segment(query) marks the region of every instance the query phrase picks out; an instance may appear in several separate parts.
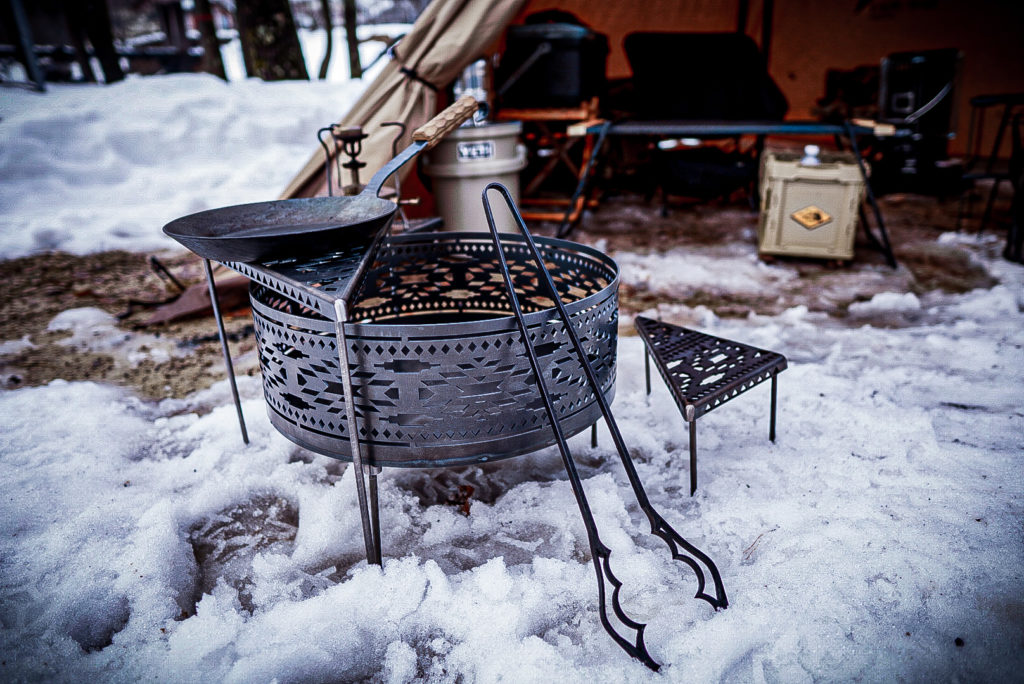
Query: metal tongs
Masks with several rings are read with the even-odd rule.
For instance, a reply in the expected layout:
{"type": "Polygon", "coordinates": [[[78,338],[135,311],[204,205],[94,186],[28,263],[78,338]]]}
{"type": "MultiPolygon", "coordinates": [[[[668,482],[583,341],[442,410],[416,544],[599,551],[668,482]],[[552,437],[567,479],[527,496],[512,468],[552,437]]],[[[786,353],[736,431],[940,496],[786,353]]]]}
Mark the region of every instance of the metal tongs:
{"type": "Polygon", "coordinates": [[[674,559],[687,564],[696,574],[698,585],[695,597],[706,601],[715,608],[726,608],[728,602],[718,569],[710,558],[678,534],[653,507],[644,489],[593,369],[543,259],[508,190],[500,183],[490,183],[482,193],[483,204],[511,307],[517,322],[525,349],[537,380],[537,384],[556,439],[567,475],[583,519],[592,553],[598,582],[600,620],[605,630],[622,649],[656,672],[661,667],[650,655],[644,642],[645,625],[629,618],[622,608],[618,596],[623,583],[615,577],[610,566],[610,549],[602,543],[575,464],[570,452],[552,399],[546,387],[541,370],[514,287],[488,197],[488,191],[497,190],[503,197],[525,241],[577,355],[606,422],[637,501],[651,525],[651,533],[665,541],[674,559]],[[622,626],[619,630],[610,622],[607,604],[608,584],[613,587],[611,594],[612,612],[622,626]],[[705,593],[705,568],[711,576],[714,586],[714,596],[705,593]]]}

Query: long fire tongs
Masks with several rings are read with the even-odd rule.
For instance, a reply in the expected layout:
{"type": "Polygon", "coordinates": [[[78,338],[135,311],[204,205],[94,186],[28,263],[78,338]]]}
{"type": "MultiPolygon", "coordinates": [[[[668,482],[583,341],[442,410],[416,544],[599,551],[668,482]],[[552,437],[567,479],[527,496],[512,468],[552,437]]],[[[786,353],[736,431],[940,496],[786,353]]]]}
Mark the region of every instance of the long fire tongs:
{"type": "Polygon", "coordinates": [[[605,630],[626,652],[656,672],[661,666],[649,655],[643,637],[646,626],[629,618],[622,609],[619,598],[622,582],[615,577],[610,566],[610,549],[602,543],[575,464],[570,452],[552,399],[545,385],[540,367],[514,287],[488,197],[489,190],[497,190],[503,197],[514,218],[562,321],[565,330],[585,372],[588,383],[599,405],[638,503],[651,525],[651,533],[665,541],[674,559],[686,563],[697,576],[698,587],[695,597],[706,601],[716,608],[726,608],[728,602],[718,569],[710,558],[678,534],[653,507],[644,489],[593,369],[542,257],[509,191],[500,183],[491,183],[483,190],[482,197],[483,205],[512,310],[537,381],[537,385],[553,430],[567,475],[583,519],[592,553],[598,582],[600,620],[605,630]],[[611,594],[612,612],[625,629],[636,634],[630,639],[611,624],[606,604],[609,584],[613,587],[611,594]],[[704,568],[710,574],[714,585],[714,597],[705,592],[706,582],[704,568]]]}

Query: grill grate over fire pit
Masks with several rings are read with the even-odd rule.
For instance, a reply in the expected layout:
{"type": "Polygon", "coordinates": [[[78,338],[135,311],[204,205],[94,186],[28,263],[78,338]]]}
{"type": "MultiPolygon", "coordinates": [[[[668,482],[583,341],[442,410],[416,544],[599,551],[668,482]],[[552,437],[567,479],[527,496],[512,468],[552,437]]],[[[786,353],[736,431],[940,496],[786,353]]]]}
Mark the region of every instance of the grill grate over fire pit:
{"type": "MultiPolygon", "coordinates": [[[[556,443],[511,309],[489,234],[447,233],[395,236],[382,245],[373,264],[365,273],[345,325],[360,448],[365,463],[378,466],[430,467],[467,464],[515,456],[556,443]]],[[[250,293],[266,397],[272,424],[291,440],[327,456],[350,459],[348,424],[333,318],[312,298],[286,296],[267,283],[253,282],[250,293]]],[[[542,254],[608,401],[614,395],[618,274],[615,262],[600,252],[576,243],[538,238],[542,254]]],[[[565,434],[575,434],[596,422],[602,415],[554,305],[539,286],[540,278],[521,238],[502,237],[503,250],[524,308],[530,336],[565,434]]],[[[335,270],[344,271],[345,254],[304,261],[299,267],[312,287],[329,289],[335,270]]],[[[293,263],[264,263],[269,269],[297,268],[293,263]]]]}

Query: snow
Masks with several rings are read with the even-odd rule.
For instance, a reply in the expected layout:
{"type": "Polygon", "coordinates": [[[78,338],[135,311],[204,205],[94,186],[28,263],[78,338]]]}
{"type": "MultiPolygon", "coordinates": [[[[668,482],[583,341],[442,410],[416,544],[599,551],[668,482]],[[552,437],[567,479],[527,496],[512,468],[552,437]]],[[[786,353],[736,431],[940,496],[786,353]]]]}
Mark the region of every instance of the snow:
{"type": "MultiPolygon", "coordinates": [[[[57,380],[45,386],[0,392],[0,671],[4,680],[345,681],[675,681],[786,682],[822,680],[999,681],[1019,679],[1024,662],[1024,479],[1021,474],[1024,439],[1024,268],[993,258],[979,237],[948,234],[938,241],[970,248],[1000,284],[964,294],[886,292],[850,307],[849,322],[795,307],[777,315],[724,320],[707,308],[670,305],[659,311],[707,332],[782,352],[791,366],[780,376],[778,440],[767,440],[769,389],[765,383],[699,420],[699,491],[689,497],[687,429],[664,386],[645,395],[641,341],[621,336],[615,414],[653,504],[679,532],[715,559],[730,597],[730,608],[716,612],[694,598],[694,574],[649,533],[603,424],[596,450],[585,433],[570,440],[628,615],[647,624],[647,647],[664,668],[656,675],[623,653],[601,629],[588,541],[556,449],[459,471],[385,470],[380,478],[384,568],[366,566],[352,469],[294,446],[270,427],[257,378],[238,378],[252,444],[242,445],[226,381],[181,400],[144,401],[122,387],[57,380]],[[922,312],[912,325],[875,328],[873,314],[922,312]],[[475,487],[469,517],[447,502],[461,484],[475,487]]],[[[312,131],[341,112],[361,84],[223,82],[193,75],[133,79],[107,88],[56,86],[45,96],[11,90],[0,97],[0,254],[8,258],[57,248],[82,253],[115,248],[142,251],[172,248],[158,228],[171,218],[200,209],[275,196],[311,151],[312,131]]],[[[677,251],[617,255],[624,281],[667,296],[694,288],[765,292],[794,276],[738,250],[714,258],[677,251]]],[[[73,308],[49,322],[74,347],[141,353],[105,312],[73,308]]],[[[32,343],[23,339],[0,341],[8,352],[32,343]]]]}
{"type": "Polygon", "coordinates": [[[0,253],[10,258],[52,249],[80,254],[107,249],[161,250],[177,246],[159,228],[179,216],[216,207],[275,198],[318,147],[315,130],[337,120],[363,89],[363,83],[297,82],[267,83],[252,79],[230,84],[208,75],[190,74],[130,79],[107,87],[54,85],[47,94],[11,90],[0,96],[0,253]]]}

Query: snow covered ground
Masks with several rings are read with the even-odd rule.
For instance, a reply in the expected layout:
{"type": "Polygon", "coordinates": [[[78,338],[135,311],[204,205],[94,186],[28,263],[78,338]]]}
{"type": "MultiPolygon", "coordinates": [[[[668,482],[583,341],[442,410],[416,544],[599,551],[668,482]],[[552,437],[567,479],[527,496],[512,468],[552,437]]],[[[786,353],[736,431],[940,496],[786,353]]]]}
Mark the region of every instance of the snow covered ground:
{"type": "MultiPolygon", "coordinates": [[[[846,322],[796,307],[777,315],[721,320],[711,310],[667,304],[659,311],[707,331],[785,353],[791,365],[779,378],[779,440],[767,441],[768,389],[764,384],[699,421],[700,489],[689,498],[686,429],[664,387],[644,394],[642,345],[636,337],[621,337],[615,413],[653,503],[680,532],[716,560],[732,604],[722,612],[694,599],[694,575],[649,534],[605,430],[593,451],[586,433],[570,441],[630,616],[647,624],[647,647],[664,668],[656,675],[624,654],[601,630],[587,539],[555,449],[460,472],[384,470],[380,483],[385,567],[365,565],[351,469],[292,445],[269,426],[257,378],[240,378],[252,444],[241,445],[226,382],[183,399],[147,403],[121,387],[57,380],[45,386],[0,392],[0,679],[59,681],[469,681],[1019,681],[1024,662],[1024,268],[997,259],[990,240],[946,233],[939,241],[963,245],[1000,283],[965,294],[886,292],[853,307],[846,322]],[[921,310],[914,325],[881,329],[857,320],[921,310]],[[447,501],[467,483],[475,488],[469,516],[447,501]]],[[[132,79],[111,87],[54,87],[49,94],[0,91],[0,255],[6,258],[58,249],[81,253],[115,248],[145,251],[175,248],[159,229],[171,218],[203,208],[274,197],[310,154],[315,129],[341,112],[361,84],[222,82],[202,75],[132,79]]],[[[619,253],[624,280],[672,298],[672,292],[717,285],[721,271],[707,255],[619,253]]],[[[79,310],[59,315],[50,328],[73,330],[69,344],[140,351],[99,311],[79,310]]],[[[756,263],[749,245],[737,247],[735,288],[768,290],[794,274],[756,263]]]]}

